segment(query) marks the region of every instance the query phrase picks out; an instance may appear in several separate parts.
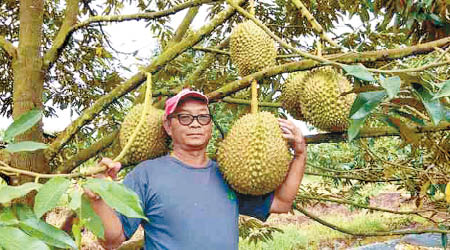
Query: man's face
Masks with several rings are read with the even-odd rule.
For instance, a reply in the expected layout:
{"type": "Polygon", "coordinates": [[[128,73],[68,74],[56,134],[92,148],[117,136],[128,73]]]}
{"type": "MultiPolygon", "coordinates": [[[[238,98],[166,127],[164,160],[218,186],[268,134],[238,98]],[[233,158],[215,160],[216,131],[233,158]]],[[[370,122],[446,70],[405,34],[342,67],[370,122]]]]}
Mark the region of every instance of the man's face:
{"type": "Polygon", "coordinates": [[[179,122],[178,117],[179,114],[189,114],[195,116],[209,114],[208,108],[205,102],[189,98],[187,98],[179,104],[174,112],[171,116],[173,118],[168,118],[164,122],[164,126],[168,134],[173,140],[174,146],[176,145],[185,146],[193,148],[206,148],[207,145],[211,137],[212,129],[212,121],[206,125],[201,125],[196,118],[192,123],[188,125],[183,125],[179,122]]]}

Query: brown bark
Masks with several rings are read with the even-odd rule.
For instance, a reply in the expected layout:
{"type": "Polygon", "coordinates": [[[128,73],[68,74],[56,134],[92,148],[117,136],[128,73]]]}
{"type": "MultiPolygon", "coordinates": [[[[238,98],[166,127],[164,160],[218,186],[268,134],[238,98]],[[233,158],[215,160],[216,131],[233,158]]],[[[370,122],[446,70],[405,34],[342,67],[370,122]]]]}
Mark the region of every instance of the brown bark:
{"type": "MultiPolygon", "coordinates": [[[[19,39],[20,41],[17,52],[17,58],[13,65],[14,78],[13,99],[13,118],[16,119],[21,115],[35,108],[39,109],[43,108],[42,100],[44,75],[41,70],[42,66],[42,60],[40,48],[42,35],[43,13],[44,13],[43,4],[43,0],[22,0],[20,3],[20,24],[19,39]]],[[[37,172],[48,172],[47,166],[43,152],[42,150],[31,152],[22,152],[13,154],[11,161],[11,165],[16,168],[37,172]]],[[[29,140],[32,141],[43,142],[42,120],[38,124],[23,134],[16,137],[16,142],[29,140]]],[[[21,176],[14,180],[12,184],[19,184],[30,180],[21,176]]]]}

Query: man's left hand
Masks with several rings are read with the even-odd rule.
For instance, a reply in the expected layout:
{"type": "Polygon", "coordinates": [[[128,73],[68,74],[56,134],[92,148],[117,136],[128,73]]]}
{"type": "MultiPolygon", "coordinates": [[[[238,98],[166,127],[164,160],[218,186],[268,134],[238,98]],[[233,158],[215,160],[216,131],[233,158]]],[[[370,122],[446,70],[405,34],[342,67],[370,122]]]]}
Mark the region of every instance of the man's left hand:
{"type": "Polygon", "coordinates": [[[283,137],[287,139],[291,145],[294,151],[294,156],[299,156],[303,154],[306,150],[306,143],[303,135],[301,131],[291,120],[279,119],[278,120],[281,129],[283,133],[283,137]]]}

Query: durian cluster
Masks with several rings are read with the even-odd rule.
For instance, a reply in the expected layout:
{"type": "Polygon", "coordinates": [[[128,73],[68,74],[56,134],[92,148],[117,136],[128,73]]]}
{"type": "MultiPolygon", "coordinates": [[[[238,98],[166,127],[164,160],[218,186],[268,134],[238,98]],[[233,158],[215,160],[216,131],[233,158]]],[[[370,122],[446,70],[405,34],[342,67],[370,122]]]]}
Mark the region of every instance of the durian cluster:
{"type": "Polygon", "coordinates": [[[348,79],[331,67],[323,67],[305,74],[297,74],[292,76],[285,84],[281,98],[283,107],[296,118],[304,120],[319,129],[332,132],[340,132],[348,129],[348,118],[350,110],[356,96],[355,94],[349,94],[341,96],[342,93],[352,90],[352,86],[348,79]]]}
{"type": "MultiPolygon", "coordinates": [[[[167,153],[168,151],[168,138],[162,124],[163,118],[163,111],[150,106],[147,113],[145,115],[145,122],[138,132],[127,153],[123,162],[130,163],[137,163],[141,161],[157,157],[167,153]]],[[[138,104],[132,108],[125,118],[121,126],[119,138],[121,147],[124,147],[132,135],[140,120],[144,108],[144,104],[138,104]]]]}
{"type": "Polygon", "coordinates": [[[230,38],[230,53],[232,62],[237,66],[240,76],[245,76],[259,71],[267,67],[274,66],[276,62],[277,50],[274,42],[269,35],[252,21],[251,20],[238,24],[232,31],[230,38]]]}
{"type": "Polygon", "coordinates": [[[237,191],[244,194],[259,195],[271,192],[277,188],[283,181],[287,173],[291,158],[287,141],[282,137],[282,133],[277,120],[274,115],[268,112],[261,112],[254,114],[247,114],[236,121],[232,128],[218,148],[218,159],[219,167],[227,182],[237,191]]]}

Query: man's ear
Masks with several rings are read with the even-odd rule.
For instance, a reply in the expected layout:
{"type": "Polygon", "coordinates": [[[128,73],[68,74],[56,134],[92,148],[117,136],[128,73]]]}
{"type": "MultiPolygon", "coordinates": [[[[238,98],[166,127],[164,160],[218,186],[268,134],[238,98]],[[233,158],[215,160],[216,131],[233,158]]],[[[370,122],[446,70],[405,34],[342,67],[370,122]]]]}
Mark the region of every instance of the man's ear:
{"type": "Polygon", "coordinates": [[[163,126],[167,134],[171,137],[172,135],[170,129],[170,121],[167,119],[163,119],[163,126]]]}

